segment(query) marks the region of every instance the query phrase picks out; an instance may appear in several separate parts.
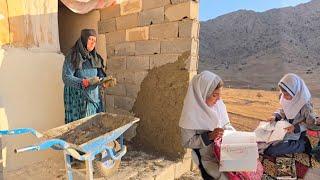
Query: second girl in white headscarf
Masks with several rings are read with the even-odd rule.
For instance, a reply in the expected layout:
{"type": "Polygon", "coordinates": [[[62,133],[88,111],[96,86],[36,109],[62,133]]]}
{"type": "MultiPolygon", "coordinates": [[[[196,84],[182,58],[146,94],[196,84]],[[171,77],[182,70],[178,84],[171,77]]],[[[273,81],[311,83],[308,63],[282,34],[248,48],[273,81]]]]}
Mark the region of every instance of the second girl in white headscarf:
{"type": "Polygon", "coordinates": [[[264,153],[271,156],[279,156],[284,154],[304,152],[310,153],[311,146],[306,136],[306,131],[308,127],[314,125],[317,120],[316,115],[313,110],[313,106],[311,100],[311,96],[310,92],[305,83],[298,75],[292,73],[288,73],[282,78],[278,84],[281,92],[280,100],[281,108],[276,112],[275,112],[273,117],[268,120],[274,121],[285,120],[292,124],[290,127],[286,128],[287,132],[286,137],[285,135],[284,140],[268,147],[264,153]]]}

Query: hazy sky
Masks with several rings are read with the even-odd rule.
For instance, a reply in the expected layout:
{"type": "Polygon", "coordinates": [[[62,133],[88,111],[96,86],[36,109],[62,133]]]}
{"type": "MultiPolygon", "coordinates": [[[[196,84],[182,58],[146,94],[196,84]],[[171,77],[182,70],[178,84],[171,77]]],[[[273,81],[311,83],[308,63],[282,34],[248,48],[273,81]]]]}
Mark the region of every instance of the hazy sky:
{"type": "Polygon", "coordinates": [[[251,10],[253,10],[257,12],[262,12],[270,9],[277,8],[292,6],[295,6],[301,3],[305,3],[311,1],[309,0],[200,0],[200,20],[203,21],[210,19],[212,19],[218,16],[232,12],[242,9],[251,10]]]}

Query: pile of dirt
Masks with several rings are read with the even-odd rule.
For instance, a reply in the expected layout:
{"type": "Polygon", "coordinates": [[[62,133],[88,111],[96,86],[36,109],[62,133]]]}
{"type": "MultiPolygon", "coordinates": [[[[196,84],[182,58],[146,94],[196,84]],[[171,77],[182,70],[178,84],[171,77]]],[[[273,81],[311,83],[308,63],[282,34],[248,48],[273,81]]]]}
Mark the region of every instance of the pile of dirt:
{"type": "Polygon", "coordinates": [[[169,63],[151,70],[141,84],[141,89],[139,92],[133,108],[133,111],[136,116],[140,118],[139,125],[137,129],[137,135],[134,140],[137,146],[147,152],[158,153],[165,155],[165,156],[173,159],[182,157],[185,153],[184,149],[181,145],[180,133],[180,129],[178,125],[183,105],[184,98],[187,91],[189,80],[189,73],[185,66],[186,66],[186,62],[190,55],[190,52],[186,52],[181,55],[177,61],[173,63],[169,63]]]}

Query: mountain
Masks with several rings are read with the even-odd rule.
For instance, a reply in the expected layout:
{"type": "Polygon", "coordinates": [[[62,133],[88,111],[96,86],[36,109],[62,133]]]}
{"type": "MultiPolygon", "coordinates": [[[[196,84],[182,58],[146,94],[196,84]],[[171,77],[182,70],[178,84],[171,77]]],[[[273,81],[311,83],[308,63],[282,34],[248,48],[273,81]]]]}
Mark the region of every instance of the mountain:
{"type": "MultiPolygon", "coordinates": [[[[224,15],[201,23],[200,34],[200,50],[199,71],[206,70],[211,70],[222,76],[228,86],[270,89],[274,89],[281,76],[288,72],[294,72],[309,80],[316,81],[320,68],[320,0],[314,0],[307,3],[296,6],[269,10],[261,13],[245,10],[241,10],[224,15]]],[[[316,84],[311,84],[316,88],[320,89],[316,84]]]]}

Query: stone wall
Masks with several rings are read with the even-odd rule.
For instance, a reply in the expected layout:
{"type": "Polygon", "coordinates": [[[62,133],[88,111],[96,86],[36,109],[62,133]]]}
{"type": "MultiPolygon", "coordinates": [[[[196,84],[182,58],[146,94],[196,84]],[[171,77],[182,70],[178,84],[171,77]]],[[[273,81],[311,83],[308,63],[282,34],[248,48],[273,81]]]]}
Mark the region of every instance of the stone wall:
{"type": "MultiPolygon", "coordinates": [[[[196,73],[198,60],[199,34],[198,9],[198,2],[190,0],[130,0],[111,7],[100,10],[100,15],[101,19],[98,25],[99,34],[105,34],[106,40],[108,74],[116,77],[118,81],[118,85],[107,90],[106,102],[108,111],[113,112],[120,110],[131,111],[141,118],[140,125],[138,131],[137,142],[149,149],[157,148],[160,143],[161,147],[174,143],[179,146],[180,135],[178,124],[185,94],[189,80],[196,73]],[[152,94],[151,98],[162,98],[160,101],[155,99],[145,99],[145,97],[152,94]],[[148,137],[153,141],[146,141],[146,137],[144,132],[149,132],[148,137]],[[162,138],[158,133],[152,133],[152,130],[160,130],[162,138]],[[186,55],[178,61],[179,56],[186,51],[186,55]],[[170,121],[170,123],[161,123],[161,121],[170,121]],[[172,89],[173,94],[168,95],[172,89]],[[162,115],[167,115],[165,120],[162,115]],[[182,97],[174,97],[177,94],[182,97]],[[168,63],[173,65],[166,66],[168,63]]],[[[172,155],[182,151],[181,147],[176,149],[170,150],[171,146],[164,148],[158,148],[160,152],[172,155]]]]}

